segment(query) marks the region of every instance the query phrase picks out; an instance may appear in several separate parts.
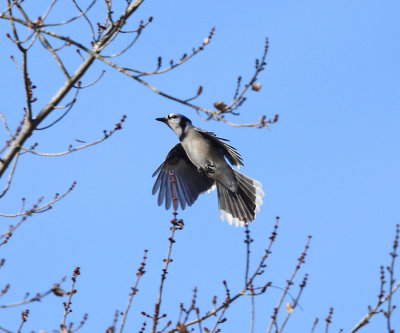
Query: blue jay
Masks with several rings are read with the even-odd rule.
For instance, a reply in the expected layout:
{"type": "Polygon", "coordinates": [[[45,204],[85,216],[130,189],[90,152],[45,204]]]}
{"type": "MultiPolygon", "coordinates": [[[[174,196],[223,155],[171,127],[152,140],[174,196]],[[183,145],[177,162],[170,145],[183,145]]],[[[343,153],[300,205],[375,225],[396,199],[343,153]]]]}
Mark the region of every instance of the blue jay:
{"type": "Polygon", "coordinates": [[[227,139],[219,138],[215,134],[193,126],[191,120],[182,115],[172,113],[163,118],[156,118],[156,120],[167,124],[176,134],[181,141],[170,150],[165,160],[154,173],[153,177],[158,174],[152,192],[154,196],[159,190],[158,199],[158,205],[162,205],[165,200],[165,209],[171,208],[172,196],[169,172],[174,174],[177,202],[184,210],[186,205],[191,206],[197,199],[200,193],[207,192],[217,188],[220,216],[222,220],[227,220],[229,224],[240,226],[254,220],[256,213],[262,203],[263,192],[261,183],[232,169],[226,160],[239,168],[243,163],[240,155],[235,148],[226,143],[227,139]]]}

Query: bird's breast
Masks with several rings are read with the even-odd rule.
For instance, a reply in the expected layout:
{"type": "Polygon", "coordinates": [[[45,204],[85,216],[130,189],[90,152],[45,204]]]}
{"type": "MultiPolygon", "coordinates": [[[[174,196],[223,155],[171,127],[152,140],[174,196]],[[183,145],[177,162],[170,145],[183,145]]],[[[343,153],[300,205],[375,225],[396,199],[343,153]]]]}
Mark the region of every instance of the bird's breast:
{"type": "Polygon", "coordinates": [[[218,167],[225,162],[223,155],[219,152],[217,148],[212,145],[212,143],[204,138],[203,135],[195,131],[190,131],[185,138],[181,143],[186,152],[187,156],[194,165],[199,168],[205,168],[211,163],[218,167]]]}
{"type": "MultiPolygon", "coordinates": [[[[212,155],[212,148],[209,142],[208,142],[202,138],[195,137],[190,140],[185,140],[182,144],[191,162],[197,167],[204,168],[207,164],[207,163],[211,162],[212,155]]],[[[189,139],[191,138],[186,138],[189,139]]]]}

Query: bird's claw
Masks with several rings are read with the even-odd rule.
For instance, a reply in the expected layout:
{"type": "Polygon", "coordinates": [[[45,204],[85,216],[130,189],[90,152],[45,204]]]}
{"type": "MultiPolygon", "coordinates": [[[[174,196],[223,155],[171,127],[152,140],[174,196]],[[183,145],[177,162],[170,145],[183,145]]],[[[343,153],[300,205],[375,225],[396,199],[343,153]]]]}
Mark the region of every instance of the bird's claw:
{"type": "Polygon", "coordinates": [[[205,171],[207,174],[211,174],[209,173],[214,174],[215,172],[215,167],[216,169],[215,165],[214,165],[210,162],[206,165],[205,170],[205,171]]]}
{"type": "Polygon", "coordinates": [[[216,166],[214,165],[210,162],[208,162],[208,163],[204,168],[202,167],[198,167],[197,170],[199,173],[204,174],[214,174],[216,166]]]}

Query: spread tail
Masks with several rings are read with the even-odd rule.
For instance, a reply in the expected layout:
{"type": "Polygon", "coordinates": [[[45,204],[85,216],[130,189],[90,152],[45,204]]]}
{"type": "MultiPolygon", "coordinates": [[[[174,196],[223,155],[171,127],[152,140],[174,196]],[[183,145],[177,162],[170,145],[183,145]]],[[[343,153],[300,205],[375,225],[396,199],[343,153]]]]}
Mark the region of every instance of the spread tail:
{"type": "Polygon", "coordinates": [[[256,180],[248,177],[235,170],[233,170],[239,186],[238,191],[235,193],[225,187],[221,183],[217,182],[217,188],[220,214],[221,220],[227,220],[229,224],[234,224],[237,226],[242,226],[255,219],[256,212],[258,212],[262,202],[262,198],[264,195],[262,188],[262,184],[256,180]]]}

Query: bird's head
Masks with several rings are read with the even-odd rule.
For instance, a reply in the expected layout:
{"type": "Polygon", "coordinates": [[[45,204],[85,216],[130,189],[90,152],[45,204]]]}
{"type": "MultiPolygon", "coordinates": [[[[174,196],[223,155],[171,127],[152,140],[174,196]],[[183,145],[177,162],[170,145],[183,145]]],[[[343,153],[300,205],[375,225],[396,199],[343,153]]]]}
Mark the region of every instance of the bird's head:
{"type": "Polygon", "coordinates": [[[160,121],[166,124],[176,133],[180,139],[185,132],[185,131],[188,127],[192,126],[192,124],[191,120],[184,116],[180,114],[171,113],[166,116],[167,117],[160,118],[156,118],[157,121],[160,121]]]}

